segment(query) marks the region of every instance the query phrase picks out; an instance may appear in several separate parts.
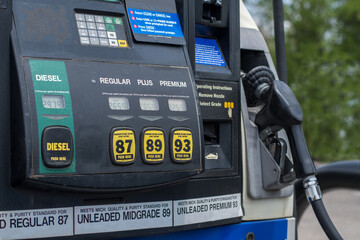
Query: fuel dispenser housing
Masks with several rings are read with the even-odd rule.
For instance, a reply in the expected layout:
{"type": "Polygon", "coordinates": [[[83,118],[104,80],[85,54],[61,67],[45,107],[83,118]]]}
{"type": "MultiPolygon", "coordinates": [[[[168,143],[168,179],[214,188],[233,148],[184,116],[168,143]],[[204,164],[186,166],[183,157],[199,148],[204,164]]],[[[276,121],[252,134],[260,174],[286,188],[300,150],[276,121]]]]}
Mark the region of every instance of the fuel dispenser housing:
{"type": "MultiPolygon", "coordinates": [[[[13,114],[14,130],[20,129],[20,133],[15,135],[25,134],[24,138],[33,144],[32,148],[17,148],[22,143],[15,143],[13,152],[21,154],[13,158],[13,179],[15,184],[22,181],[30,184],[34,182],[75,188],[128,189],[171,182],[197,174],[201,171],[201,152],[200,121],[194,93],[194,86],[181,44],[178,46],[146,45],[141,43],[127,43],[130,35],[124,4],[113,4],[117,15],[95,14],[106,9],[93,5],[94,10],[80,10],[81,4],[72,1],[50,4],[46,2],[14,2],[14,23],[16,27],[11,34],[17,66],[25,66],[18,69],[19,86],[27,85],[28,89],[14,89],[14,99],[29,99],[29,105],[23,106],[22,113],[13,114]],[[194,146],[188,154],[192,156],[187,160],[171,158],[167,147],[172,129],[180,127],[190,133],[189,140],[194,146]],[[167,109],[166,103],[171,101],[177,101],[185,104],[186,111],[167,109]],[[157,142],[162,151],[149,151],[144,154],[140,147],[143,142],[155,142],[142,148],[149,149],[157,142]],[[96,33],[100,37],[82,37],[84,30],[89,34],[96,33]],[[54,23],[44,24],[45,20],[55,17],[60,18],[54,23]],[[112,41],[125,42],[124,46],[112,46],[112,41]],[[121,51],[122,60],[115,60],[117,50],[121,51]],[[97,44],[94,40],[109,41],[108,45],[97,44]],[[170,52],[173,57],[165,62],[164,56],[170,52]],[[29,118],[17,122],[18,116],[29,116],[29,118]],[[90,44],[84,43],[85,38],[90,38],[90,44]],[[60,137],[66,130],[68,137],[60,137]],[[102,32],[106,32],[106,38],[101,37],[102,32]],[[83,59],[94,59],[88,63],[83,59]],[[121,148],[128,148],[120,154],[121,148]],[[51,61],[55,59],[61,59],[64,61],[51,61]],[[112,161],[108,161],[110,152],[112,161]],[[139,56],[134,61],[132,56],[139,56]],[[147,52],[154,52],[151,56],[147,52]],[[62,150],[63,145],[68,148],[62,150]],[[55,53],[50,49],[56,49],[55,53]]],[[[174,37],[174,45],[178,44],[177,40],[182,37],[174,37]]]]}
{"type": "Polygon", "coordinates": [[[162,0],[11,0],[7,0],[0,11],[0,31],[4,33],[0,38],[1,59],[0,74],[1,135],[0,142],[0,238],[16,239],[61,237],[65,239],[105,239],[126,238],[164,234],[164,238],[191,236],[191,230],[201,229],[203,237],[219,226],[236,229],[236,234],[248,234],[248,230],[262,235],[260,230],[278,226],[282,228],[273,239],[283,236],[292,239],[292,191],[291,187],[272,190],[264,189],[262,159],[272,159],[268,150],[260,151],[262,145],[252,120],[253,109],[248,110],[241,80],[241,71],[248,71],[260,61],[274,69],[266,45],[257,29],[242,25],[244,10],[242,1],[162,0]],[[262,44],[255,47],[249,36],[255,37],[262,44]]]}

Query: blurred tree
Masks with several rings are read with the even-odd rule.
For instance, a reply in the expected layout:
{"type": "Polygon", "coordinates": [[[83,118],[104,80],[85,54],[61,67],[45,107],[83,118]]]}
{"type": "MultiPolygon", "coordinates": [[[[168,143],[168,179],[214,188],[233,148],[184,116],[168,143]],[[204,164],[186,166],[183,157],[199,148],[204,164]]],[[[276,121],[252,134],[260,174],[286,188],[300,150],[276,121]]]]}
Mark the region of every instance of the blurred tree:
{"type": "MultiPolygon", "coordinates": [[[[288,75],[289,84],[294,91],[304,111],[304,131],[311,153],[316,160],[323,161],[330,161],[350,159],[358,159],[360,155],[360,108],[360,56],[360,48],[356,46],[360,41],[360,5],[357,0],[309,0],[293,1],[287,0],[285,6],[285,14],[287,34],[286,38],[288,75]]],[[[256,15],[264,20],[258,21],[261,30],[270,28],[262,25],[271,23],[270,18],[272,12],[270,0],[258,0],[255,6],[268,14],[256,15]]],[[[265,31],[265,38],[270,42],[269,47],[273,49],[273,34],[265,31]]]]}
{"type": "Polygon", "coordinates": [[[344,54],[343,63],[346,66],[343,77],[346,85],[348,101],[348,106],[350,114],[347,117],[346,133],[345,137],[348,142],[348,147],[347,149],[349,153],[357,153],[359,157],[360,147],[360,133],[356,130],[360,129],[360,48],[356,46],[360,43],[360,6],[358,1],[354,0],[337,0],[338,7],[336,13],[336,17],[338,25],[335,39],[337,50],[344,54]]]}

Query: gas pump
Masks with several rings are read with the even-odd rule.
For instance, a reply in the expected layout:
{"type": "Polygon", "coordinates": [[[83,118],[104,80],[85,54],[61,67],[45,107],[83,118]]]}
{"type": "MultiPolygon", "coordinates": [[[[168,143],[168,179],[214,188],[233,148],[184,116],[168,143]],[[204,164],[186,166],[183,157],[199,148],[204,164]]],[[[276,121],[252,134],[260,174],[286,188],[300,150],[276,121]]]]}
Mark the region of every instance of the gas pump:
{"type": "Polygon", "coordinates": [[[264,39],[241,1],[214,0],[4,0],[0,2],[0,47],[1,51],[0,82],[0,134],[0,239],[60,238],[65,239],[114,239],[140,237],[144,239],[220,239],[295,239],[294,196],[293,185],[297,178],[306,178],[310,194],[316,194],[315,170],[301,134],[302,109],[285,83],[280,82],[264,39]]]}
{"type": "Polygon", "coordinates": [[[204,4],[200,1],[137,0],[121,1],[81,1],[16,0],[7,2],[2,14],[2,22],[7,22],[2,39],[4,51],[10,51],[5,56],[3,65],[8,67],[2,75],[7,114],[2,114],[5,134],[2,140],[3,152],[0,206],[1,216],[0,238],[15,239],[61,237],[71,239],[109,239],[152,235],[242,222],[243,210],[241,200],[242,182],[240,104],[240,92],[239,3],[228,1],[204,4]]]}

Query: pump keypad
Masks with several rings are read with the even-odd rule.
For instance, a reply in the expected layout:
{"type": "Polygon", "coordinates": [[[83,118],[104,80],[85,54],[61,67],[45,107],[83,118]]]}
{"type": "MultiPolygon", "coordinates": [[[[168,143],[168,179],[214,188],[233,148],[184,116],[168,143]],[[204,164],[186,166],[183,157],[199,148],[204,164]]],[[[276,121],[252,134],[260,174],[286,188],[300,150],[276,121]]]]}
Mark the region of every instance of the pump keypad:
{"type": "Polygon", "coordinates": [[[51,126],[44,129],[42,135],[42,158],[45,166],[51,168],[63,168],[67,167],[71,165],[73,159],[74,151],[73,137],[70,129],[66,127],[60,126],[51,126]]]}
{"type": "Polygon", "coordinates": [[[127,38],[126,33],[124,27],[124,21],[122,17],[117,17],[107,16],[88,14],[79,13],[75,13],[75,17],[76,21],[81,44],[84,45],[100,46],[107,47],[128,47],[127,38]]]}
{"type": "Polygon", "coordinates": [[[189,129],[185,129],[177,128],[172,130],[171,139],[171,154],[172,160],[176,163],[186,163],[191,161],[192,160],[193,150],[193,138],[192,133],[189,129]]]}
{"type": "Polygon", "coordinates": [[[162,163],[164,160],[165,148],[165,140],[164,133],[161,129],[153,128],[147,128],[143,130],[142,137],[142,145],[143,161],[148,164],[155,164],[162,163]]]}
{"type": "Polygon", "coordinates": [[[113,164],[118,165],[126,165],[131,164],[135,162],[135,153],[136,147],[135,138],[135,134],[133,130],[126,128],[114,128],[111,133],[110,144],[111,148],[110,153],[111,151],[111,157],[113,164]]]}

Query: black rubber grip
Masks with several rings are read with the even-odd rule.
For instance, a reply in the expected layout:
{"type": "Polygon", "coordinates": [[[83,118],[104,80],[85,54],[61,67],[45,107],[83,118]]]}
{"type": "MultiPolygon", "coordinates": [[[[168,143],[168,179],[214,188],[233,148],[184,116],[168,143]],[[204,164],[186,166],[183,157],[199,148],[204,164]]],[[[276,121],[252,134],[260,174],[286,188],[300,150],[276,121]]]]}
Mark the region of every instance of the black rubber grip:
{"type": "Polygon", "coordinates": [[[259,66],[249,71],[243,79],[243,84],[248,106],[251,107],[257,106],[259,102],[259,100],[255,95],[255,91],[258,86],[264,83],[268,83],[270,85],[275,79],[275,77],[271,69],[265,66],[259,66]]]}

